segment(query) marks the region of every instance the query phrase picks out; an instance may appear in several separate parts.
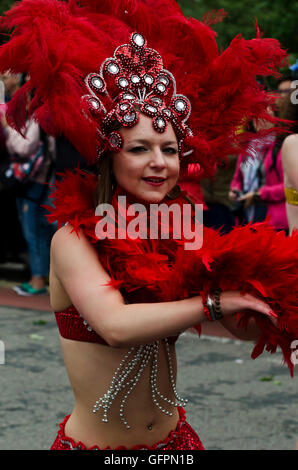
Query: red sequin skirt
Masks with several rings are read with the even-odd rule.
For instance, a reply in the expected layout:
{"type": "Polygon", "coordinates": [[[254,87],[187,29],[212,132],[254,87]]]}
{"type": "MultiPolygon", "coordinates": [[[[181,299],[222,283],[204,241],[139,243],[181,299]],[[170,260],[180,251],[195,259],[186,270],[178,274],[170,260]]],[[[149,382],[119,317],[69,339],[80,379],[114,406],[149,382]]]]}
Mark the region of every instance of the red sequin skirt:
{"type": "Polygon", "coordinates": [[[81,442],[75,442],[72,438],[65,436],[64,432],[66,423],[70,415],[66,416],[63,421],[59,426],[59,430],[56,438],[51,448],[51,450],[204,450],[203,444],[198,436],[191,426],[186,422],[185,411],[182,407],[178,407],[179,419],[176,429],[169,434],[168,437],[150,447],[142,444],[136,445],[129,449],[121,445],[114,449],[107,447],[105,449],[101,449],[97,446],[95,446],[88,448],[81,442]]]}

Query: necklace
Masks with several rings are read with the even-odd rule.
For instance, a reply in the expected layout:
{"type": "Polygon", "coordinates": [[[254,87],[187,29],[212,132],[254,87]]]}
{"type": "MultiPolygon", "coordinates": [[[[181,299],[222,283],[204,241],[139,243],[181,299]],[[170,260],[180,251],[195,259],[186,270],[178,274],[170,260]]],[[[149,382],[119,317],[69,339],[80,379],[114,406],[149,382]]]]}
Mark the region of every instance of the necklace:
{"type": "MultiPolygon", "coordinates": [[[[178,406],[178,405],[185,406],[188,400],[180,397],[177,392],[175,384],[174,374],[169,346],[167,339],[165,339],[166,351],[169,370],[169,374],[170,382],[176,401],[170,399],[161,394],[157,387],[158,363],[158,357],[160,345],[160,341],[156,341],[152,344],[144,345],[137,347],[133,346],[123,358],[113,376],[109,387],[104,396],[98,398],[93,408],[94,414],[102,408],[103,412],[102,422],[108,423],[108,413],[115,399],[120,391],[125,391],[124,396],[120,404],[119,415],[121,421],[128,431],[131,427],[128,422],[125,415],[124,410],[126,402],[132,392],[138,383],[145,369],[151,361],[150,381],[153,403],[158,407],[160,411],[169,416],[174,414],[168,410],[160,403],[164,401],[167,405],[178,406]]],[[[152,430],[152,423],[147,429],[152,430]]]]}

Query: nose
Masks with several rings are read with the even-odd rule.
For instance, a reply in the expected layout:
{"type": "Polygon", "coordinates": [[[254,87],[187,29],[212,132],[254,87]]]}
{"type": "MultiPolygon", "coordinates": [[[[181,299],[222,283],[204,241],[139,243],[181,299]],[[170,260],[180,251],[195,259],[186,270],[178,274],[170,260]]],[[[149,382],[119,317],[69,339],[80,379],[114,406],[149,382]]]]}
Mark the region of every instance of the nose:
{"type": "Polygon", "coordinates": [[[150,166],[151,168],[160,169],[158,170],[165,168],[166,164],[165,157],[163,154],[162,150],[158,147],[157,147],[152,150],[151,155],[150,166]]]}

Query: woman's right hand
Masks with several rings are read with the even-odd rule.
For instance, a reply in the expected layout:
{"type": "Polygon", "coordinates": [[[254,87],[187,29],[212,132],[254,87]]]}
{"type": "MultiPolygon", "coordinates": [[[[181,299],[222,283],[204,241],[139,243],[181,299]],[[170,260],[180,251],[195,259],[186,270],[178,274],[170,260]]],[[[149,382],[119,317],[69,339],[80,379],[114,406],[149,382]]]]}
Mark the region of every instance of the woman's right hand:
{"type": "Polygon", "coordinates": [[[0,121],[3,128],[6,128],[8,126],[5,114],[5,110],[4,109],[0,107],[0,121]]]}
{"type": "Polygon", "coordinates": [[[240,291],[226,291],[221,293],[220,298],[220,302],[222,314],[226,317],[226,316],[245,311],[254,311],[266,316],[276,327],[278,324],[278,316],[273,312],[271,307],[264,301],[252,295],[248,294],[241,294],[240,291]]]}
{"type": "Polygon", "coordinates": [[[230,200],[230,201],[235,202],[238,197],[238,193],[236,191],[232,190],[230,190],[228,194],[228,196],[230,200]]]}

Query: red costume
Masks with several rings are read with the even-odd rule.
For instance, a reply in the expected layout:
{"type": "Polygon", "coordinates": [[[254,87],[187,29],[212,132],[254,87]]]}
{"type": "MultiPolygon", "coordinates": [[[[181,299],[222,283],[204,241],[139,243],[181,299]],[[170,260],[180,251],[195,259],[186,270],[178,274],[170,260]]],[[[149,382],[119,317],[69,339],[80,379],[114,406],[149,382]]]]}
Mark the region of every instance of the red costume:
{"type": "MultiPolygon", "coordinates": [[[[177,137],[182,175],[188,175],[189,165],[194,164],[199,177],[213,175],[217,163],[245,143],[246,134],[236,132],[244,119],[260,118],[276,121],[266,110],[273,100],[256,81],[256,75],[273,75],[286,56],[276,40],[261,39],[258,30],[256,39],[247,41],[240,37],[235,38],[227,50],[219,55],[214,33],[209,26],[192,18],[186,19],[174,0],[150,1],[138,0],[101,1],[91,0],[60,2],[53,0],[24,0],[1,20],[4,27],[15,28],[12,38],[0,51],[0,70],[30,71],[30,80],[15,95],[9,106],[7,117],[11,125],[21,130],[27,117],[26,95],[35,91],[29,110],[48,134],[63,133],[85,157],[90,164],[95,164],[104,152],[121,150],[123,141],[116,124],[127,127],[137,124],[140,112],[151,117],[154,129],[162,134],[171,123],[177,137]],[[24,45],[29,52],[23,55],[24,45]]],[[[49,207],[50,219],[58,220],[59,225],[70,223],[76,231],[81,228],[91,243],[100,244],[99,259],[111,278],[111,284],[119,289],[128,303],[178,300],[207,293],[217,288],[247,292],[265,299],[279,316],[279,327],[274,327],[264,316],[254,315],[261,330],[261,335],[252,353],[255,358],[266,348],[273,353],[279,345],[292,374],[291,343],[298,335],[297,284],[297,235],[287,239],[282,233],[277,234],[268,223],[235,228],[230,234],[222,236],[212,229],[203,229],[203,246],[193,250],[185,250],[186,238],[152,239],[115,239],[97,240],[96,225],[101,218],[95,215],[93,199],[98,177],[79,170],[67,173],[52,196],[55,208],[49,207]]],[[[158,340],[153,345],[145,345],[131,350],[114,376],[107,394],[96,402],[93,411],[103,410],[103,421],[108,421],[108,411],[117,393],[115,382],[133,388],[138,382],[138,374],[133,375],[131,382],[125,382],[125,363],[131,372],[133,367],[129,354],[137,361],[140,374],[157,356],[159,344],[158,340]]],[[[179,397],[171,381],[180,416],[177,428],[166,440],[156,444],[152,449],[203,449],[201,441],[185,420],[182,404],[186,401],[179,397]]],[[[72,340],[104,343],[88,325],[72,305],[67,311],[55,312],[61,335],[72,340]]],[[[81,443],[76,443],[64,435],[66,416],[52,449],[87,448],[81,443]]],[[[154,384],[154,373],[151,384],[153,401],[163,413],[170,414],[161,404],[160,395],[154,384]]],[[[174,200],[167,198],[163,201],[170,206],[174,202],[181,208],[186,201],[186,193],[180,192],[174,200]]],[[[120,208],[117,197],[124,194],[120,187],[114,191],[112,204],[115,210],[120,208]]],[[[244,327],[251,314],[241,313],[238,323],[244,327]]],[[[172,236],[178,221],[174,220],[168,231],[172,236]]],[[[120,414],[122,424],[129,428],[125,418],[120,414]]],[[[177,338],[166,338],[166,345],[177,338]]],[[[116,216],[116,230],[120,222],[116,216]]]]}
{"type": "MultiPolygon", "coordinates": [[[[205,450],[202,443],[197,435],[190,425],[186,421],[184,408],[178,407],[179,415],[179,420],[176,429],[170,432],[170,434],[163,440],[158,442],[150,447],[143,444],[136,445],[132,448],[128,449],[123,446],[120,446],[112,450],[160,450],[164,451],[169,450],[205,450]]],[[[66,416],[63,422],[59,426],[60,428],[56,439],[52,446],[51,450],[111,450],[111,448],[100,449],[96,446],[88,448],[81,442],[74,442],[74,440],[64,435],[64,428],[69,416],[66,416]]]]}
{"type": "MultiPolygon", "coordinates": [[[[239,325],[244,328],[249,318],[253,315],[261,330],[261,334],[252,352],[252,358],[259,356],[265,348],[274,353],[279,346],[282,350],[285,360],[293,375],[293,365],[291,361],[291,344],[298,334],[297,292],[296,287],[298,254],[297,249],[297,235],[289,239],[282,233],[277,234],[269,224],[264,223],[235,228],[230,234],[223,236],[211,229],[205,229],[203,247],[197,250],[184,251],[184,240],[151,240],[109,239],[98,241],[95,232],[95,226],[101,217],[94,216],[93,197],[97,178],[82,171],[68,172],[53,194],[55,208],[47,207],[53,213],[50,217],[62,224],[68,222],[77,230],[82,229],[90,241],[99,247],[99,259],[111,277],[111,284],[120,289],[127,302],[157,302],[183,299],[198,294],[206,293],[218,286],[225,290],[241,290],[265,299],[279,315],[279,324],[277,329],[268,319],[258,314],[239,313],[239,325]],[[70,187],[78,191],[77,195],[84,194],[84,203],[81,198],[73,199],[70,187]],[[243,264],[243,249],[249,250],[250,256],[243,264]],[[78,201],[78,206],[73,205],[74,200],[78,201]],[[71,207],[68,198],[72,201],[71,207]]],[[[87,324],[73,306],[65,311],[55,313],[60,333],[65,338],[104,344],[104,340],[87,324]]],[[[151,447],[167,449],[187,449],[202,448],[200,440],[186,422],[187,427],[178,425],[180,437],[172,444],[176,447],[151,447]],[[184,447],[180,448],[181,437],[184,447]]],[[[63,434],[66,419],[62,424],[53,448],[67,449],[74,446],[74,442],[63,434]]],[[[185,194],[181,193],[176,199],[162,202],[181,204],[185,202],[185,194]]],[[[118,188],[114,193],[113,206],[117,208],[117,196],[124,193],[118,188]]],[[[177,337],[167,338],[168,342],[176,341],[177,337]]],[[[77,444],[84,449],[83,443],[77,444]]],[[[200,333],[200,325],[196,328],[200,333]]],[[[172,225],[171,233],[175,230],[172,225]]]]}
{"type": "MultiPolygon", "coordinates": [[[[100,245],[99,259],[111,277],[111,284],[120,289],[128,302],[154,302],[179,300],[206,292],[218,287],[224,290],[238,290],[264,298],[279,316],[279,329],[272,325],[268,319],[258,314],[239,314],[239,323],[244,329],[250,316],[254,316],[262,331],[251,357],[256,358],[265,348],[271,352],[275,352],[277,347],[281,347],[286,362],[292,375],[294,371],[291,359],[291,342],[298,337],[297,272],[298,253],[297,246],[298,232],[287,238],[283,232],[277,233],[269,223],[258,223],[234,228],[230,234],[221,235],[215,230],[204,227],[202,248],[194,250],[184,250],[185,238],[177,239],[173,238],[175,219],[169,230],[170,234],[169,239],[136,239],[114,239],[98,240],[95,229],[96,225],[101,218],[95,215],[93,196],[97,181],[97,177],[79,170],[75,172],[68,171],[51,196],[55,207],[46,206],[51,213],[50,220],[57,220],[60,225],[70,222],[76,232],[81,228],[91,243],[100,245]],[[79,196],[84,194],[84,200],[79,196]]],[[[181,207],[185,202],[185,193],[181,192],[174,200],[170,199],[162,201],[167,204],[178,203],[181,207]]],[[[113,207],[117,208],[118,196],[123,193],[118,187],[113,196],[113,207]]],[[[122,213],[122,207],[116,213],[122,213]]]]}

